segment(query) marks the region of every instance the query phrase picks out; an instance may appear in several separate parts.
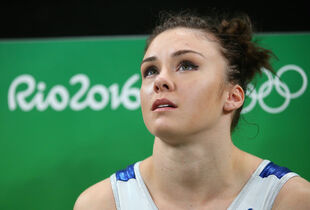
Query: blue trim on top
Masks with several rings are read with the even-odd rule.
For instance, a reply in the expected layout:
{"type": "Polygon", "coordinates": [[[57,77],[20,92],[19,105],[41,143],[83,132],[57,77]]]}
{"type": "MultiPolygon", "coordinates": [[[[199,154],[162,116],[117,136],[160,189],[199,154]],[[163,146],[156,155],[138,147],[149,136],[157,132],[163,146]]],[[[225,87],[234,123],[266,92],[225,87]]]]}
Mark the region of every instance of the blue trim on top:
{"type": "Polygon", "coordinates": [[[260,174],[259,176],[263,178],[265,178],[269,176],[270,175],[274,175],[279,179],[280,179],[286,174],[290,172],[291,172],[288,168],[282,167],[275,164],[271,162],[263,169],[263,170],[260,174]]]}
{"type": "Polygon", "coordinates": [[[130,165],[125,169],[121,170],[120,170],[116,172],[116,180],[125,181],[125,182],[129,180],[130,179],[136,179],[134,169],[134,164],[130,165]]]}

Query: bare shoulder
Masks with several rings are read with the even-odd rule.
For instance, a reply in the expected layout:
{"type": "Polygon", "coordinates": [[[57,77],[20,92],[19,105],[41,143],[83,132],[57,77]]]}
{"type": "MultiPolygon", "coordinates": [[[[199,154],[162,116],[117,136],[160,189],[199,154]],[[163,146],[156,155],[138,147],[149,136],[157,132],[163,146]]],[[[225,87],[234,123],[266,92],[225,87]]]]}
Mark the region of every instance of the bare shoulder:
{"type": "Polygon", "coordinates": [[[74,206],[74,210],[116,210],[116,207],[115,203],[112,189],[111,185],[110,178],[108,178],[90,187],[80,194],[80,195],[76,201],[74,206]]]}
{"type": "Polygon", "coordinates": [[[306,180],[300,177],[293,177],[285,184],[284,185],[277,196],[272,209],[275,210],[288,210],[293,209],[306,210],[310,209],[310,183],[306,180]]]}

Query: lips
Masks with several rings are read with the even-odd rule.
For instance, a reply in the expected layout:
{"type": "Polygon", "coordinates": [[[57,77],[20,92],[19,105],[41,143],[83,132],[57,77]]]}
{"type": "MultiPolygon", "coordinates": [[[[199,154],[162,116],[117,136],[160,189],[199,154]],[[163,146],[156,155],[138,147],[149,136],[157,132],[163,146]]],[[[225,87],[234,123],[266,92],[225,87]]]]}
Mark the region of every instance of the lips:
{"type": "Polygon", "coordinates": [[[169,100],[165,98],[161,98],[163,99],[158,99],[153,103],[152,107],[152,111],[154,111],[158,109],[168,109],[177,108],[177,107],[174,103],[169,100]]]}

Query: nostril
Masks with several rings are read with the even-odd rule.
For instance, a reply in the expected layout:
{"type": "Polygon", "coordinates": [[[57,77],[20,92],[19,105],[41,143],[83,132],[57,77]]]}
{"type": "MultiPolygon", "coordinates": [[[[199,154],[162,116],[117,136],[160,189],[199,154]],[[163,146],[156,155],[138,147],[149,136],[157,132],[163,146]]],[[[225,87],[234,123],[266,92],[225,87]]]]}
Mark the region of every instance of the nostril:
{"type": "Polygon", "coordinates": [[[165,81],[165,79],[161,78],[157,78],[155,82],[154,81],[154,86],[153,90],[157,92],[162,91],[171,91],[173,88],[169,82],[170,81],[165,81]]]}

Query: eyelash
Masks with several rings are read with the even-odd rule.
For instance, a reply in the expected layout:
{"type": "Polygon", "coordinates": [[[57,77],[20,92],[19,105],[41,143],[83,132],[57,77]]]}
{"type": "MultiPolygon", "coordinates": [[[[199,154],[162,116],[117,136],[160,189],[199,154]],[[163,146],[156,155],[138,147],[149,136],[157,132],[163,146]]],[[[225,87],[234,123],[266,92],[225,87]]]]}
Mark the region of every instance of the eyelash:
{"type": "Polygon", "coordinates": [[[195,70],[199,69],[197,68],[199,67],[190,61],[185,60],[181,62],[180,63],[177,68],[179,72],[180,71],[188,71],[186,70],[180,70],[180,68],[185,66],[186,67],[191,67],[190,71],[195,70]]]}
{"type": "MultiPolygon", "coordinates": [[[[196,65],[190,61],[184,60],[185,61],[181,61],[179,65],[177,67],[177,71],[190,71],[197,70],[199,66],[197,65],[196,65]],[[186,68],[190,67],[191,68],[190,70],[186,69],[187,70],[181,70],[181,67],[186,68]]],[[[144,78],[150,76],[154,75],[153,74],[149,75],[150,72],[155,71],[156,71],[157,74],[158,72],[158,70],[156,66],[152,65],[152,66],[147,67],[143,74],[143,76],[144,78]]]]}
{"type": "Polygon", "coordinates": [[[157,67],[152,65],[152,66],[147,67],[143,74],[144,79],[145,78],[149,76],[152,76],[154,74],[149,75],[150,72],[152,71],[156,71],[158,73],[157,67]]]}

